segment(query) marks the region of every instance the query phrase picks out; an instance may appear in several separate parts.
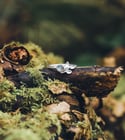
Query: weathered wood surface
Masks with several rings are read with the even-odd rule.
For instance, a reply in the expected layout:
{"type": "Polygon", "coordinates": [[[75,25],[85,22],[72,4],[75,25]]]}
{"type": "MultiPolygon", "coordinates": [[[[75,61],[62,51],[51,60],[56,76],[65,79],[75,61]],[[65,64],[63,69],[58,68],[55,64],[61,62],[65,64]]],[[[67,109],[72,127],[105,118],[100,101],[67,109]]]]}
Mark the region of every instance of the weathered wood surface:
{"type": "MultiPolygon", "coordinates": [[[[75,86],[76,87],[80,90],[86,94],[86,96],[90,96],[90,97],[94,96],[101,97],[107,96],[110,92],[114,90],[115,86],[116,87],[119,80],[122,68],[120,67],[99,67],[101,66],[96,67],[91,66],[89,67],[78,67],[73,70],[71,74],[62,74],[56,71],[56,69],[45,68],[41,70],[41,77],[43,74],[46,79],[50,78],[53,79],[58,79],[60,80],[68,83],[71,84],[71,87],[75,86]]],[[[27,72],[20,72],[12,75],[7,76],[8,79],[14,82],[16,86],[20,86],[21,81],[22,82],[26,84],[28,86],[33,86],[32,77],[31,78],[27,72]]]]}
{"type": "Polygon", "coordinates": [[[56,71],[56,69],[52,68],[45,68],[41,70],[44,75],[47,79],[47,77],[54,79],[57,79],[70,83],[75,86],[79,88],[88,96],[94,96],[101,97],[105,96],[111,92],[112,91],[113,91],[117,84],[120,77],[121,72],[122,68],[120,67],[109,67],[93,66],[90,66],[86,67],[78,67],[73,70],[71,74],[62,74],[56,71]]]}

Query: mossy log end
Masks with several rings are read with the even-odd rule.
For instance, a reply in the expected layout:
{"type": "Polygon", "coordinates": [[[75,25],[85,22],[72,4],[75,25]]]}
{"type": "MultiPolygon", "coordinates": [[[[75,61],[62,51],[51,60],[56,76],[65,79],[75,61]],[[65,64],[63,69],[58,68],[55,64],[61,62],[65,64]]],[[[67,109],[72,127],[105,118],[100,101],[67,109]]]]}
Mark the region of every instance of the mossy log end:
{"type": "Polygon", "coordinates": [[[71,74],[62,74],[57,71],[53,68],[45,68],[41,70],[44,75],[47,79],[47,77],[54,79],[58,79],[65,82],[70,83],[74,86],[78,87],[80,89],[88,96],[93,97],[91,96],[103,97],[110,93],[112,91],[113,91],[117,84],[120,77],[121,72],[122,68],[120,67],[109,67],[93,66],[85,67],[87,66],[83,67],[78,67],[73,70],[71,74]]]}

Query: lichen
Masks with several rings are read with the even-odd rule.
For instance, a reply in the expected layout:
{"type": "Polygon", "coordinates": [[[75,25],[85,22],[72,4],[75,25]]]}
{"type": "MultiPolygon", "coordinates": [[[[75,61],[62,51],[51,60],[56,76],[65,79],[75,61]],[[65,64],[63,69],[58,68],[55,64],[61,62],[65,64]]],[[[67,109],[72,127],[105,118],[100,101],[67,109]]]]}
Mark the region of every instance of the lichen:
{"type": "Polygon", "coordinates": [[[72,92],[69,86],[70,85],[66,83],[55,79],[56,80],[53,80],[49,79],[49,80],[44,82],[43,84],[47,86],[47,88],[54,94],[58,94],[56,95],[64,93],[71,94],[72,94],[72,92]]]}

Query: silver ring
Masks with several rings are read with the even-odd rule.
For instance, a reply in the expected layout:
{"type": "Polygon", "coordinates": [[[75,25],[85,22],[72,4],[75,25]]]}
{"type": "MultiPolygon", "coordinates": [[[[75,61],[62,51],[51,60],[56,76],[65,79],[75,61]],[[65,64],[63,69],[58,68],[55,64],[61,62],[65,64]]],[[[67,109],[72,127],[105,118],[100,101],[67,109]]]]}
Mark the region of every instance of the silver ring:
{"type": "Polygon", "coordinates": [[[66,64],[52,64],[47,67],[50,68],[55,68],[56,70],[62,74],[64,73],[71,74],[73,69],[74,69],[78,66],[77,65],[71,64],[68,62],[64,63],[66,64]]]}

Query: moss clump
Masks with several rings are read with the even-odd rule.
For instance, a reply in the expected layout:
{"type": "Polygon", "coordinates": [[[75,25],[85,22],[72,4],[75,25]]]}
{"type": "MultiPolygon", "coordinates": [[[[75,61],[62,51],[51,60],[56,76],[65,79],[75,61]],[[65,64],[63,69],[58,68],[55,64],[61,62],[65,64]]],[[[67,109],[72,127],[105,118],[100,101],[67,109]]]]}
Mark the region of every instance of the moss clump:
{"type": "Polygon", "coordinates": [[[41,69],[50,63],[54,63],[57,62],[59,63],[63,61],[63,60],[61,57],[55,56],[52,54],[45,54],[39,46],[32,43],[22,44],[18,42],[13,42],[9,44],[7,44],[3,47],[9,46],[8,45],[23,46],[27,49],[32,57],[32,58],[29,64],[25,66],[23,66],[25,71],[29,73],[29,76],[32,77],[32,81],[34,82],[30,82],[30,87],[26,87],[26,86],[24,83],[20,83],[20,87],[18,88],[14,86],[14,84],[4,77],[4,72],[3,71],[1,67],[1,75],[3,78],[0,79],[0,109],[3,111],[14,111],[19,108],[20,108],[21,111],[27,113],[34,109],[35,108],[39,108],[43,105],[52,103],[56,101],[55,98],[56,97],[53,97],[48,89],[44,84],[43,86],[43,82],[45,83],[46,80],[43,77],[40,71],[40,69],[41,69]]]}
{"type": "Polygon", "coordinates": [[[15,95],[17,100],[14,105],[13,108],[13,109],[17,109],[20,108],[20,110],[24,113],[30,112],[34,110],[35,109],[37,109],[44,105],[54,103],[52,102],[56,102],[56,99],[49,94],[49,91],[46,89],[42,87],[41,89],[41,87],[27,88],[23,86],[22,85],[21,89],[17,89],[11,94],[14,94],[15,95]]]}
{"type": "Polygon", "coordinates": [[[12,128],[9,132],[8,136],[4,139],[7,140],[29,140],[27,139],[32,140],[41,140],[39,136],[35,133],[33,132],[29,129],[18,129],[14,130],[14,128],[12,131],[12,128]]]}
{"type": "Polygon", "coordinates": [[[29,87],[24,84],[26,83],[20,82],[20,87],[16,87],[13,82],[6,78],[3,70],[1,66],[0,71],[0,123],[0,140],[24,140],[28,139],[33,140],[46,140],[55,139],[61,132],[61,126],[60,121],[57,116],[58,115],[48,113],[44,108],[45,105],[50,104],[58,101],[52,95],[48,89],[43,83],[47,82],[46,81],[39,70],[46,66],[50,63],[61,62],[64,60],[62,58],[57,56],[57,57],[52,54],[45,54],[40,48],[40,47],[32,43],[23,44],[15,42],[5,45],[5,46],[9,45],[13,45],[13,43],[18,46],[23,46],[28,49],[32,57],[31,61],[30,62],[27,66],[23,66],[25,71],[29,74],[30,77],[32,77],[32,81],[29,87]]]}
{"type": "Polygon", "coordinates": [[[14,89],[14,84],[5,78],[1,80],[0,83],[0,95],[1,93],[0,97],[2,94],[2,93],[6,93],[12,91],[10,90],[14,89]]]}
{"type": "Polygon", "coordinates": [[[34,86],[37,82],[38,85],[34,87],[31,87],[29,88],[24,85],[23,85],[19,88],[14,87],[14,84],[8,80],[6,79],[5,79],[1,82],[0,83],[0,109],[5,112],[6,111],[13,111],[19,108],[23,113],[27,113],[36,108],[40,108],[42,106],[46,104],[50,104],[58,101],[52,95],[49,91],[45,85],[44,87],[40,81],[42,81],[39,77],[36,82],[35,79],[34,80],[35,83],[34,86]]]}
{"type": "Polygon", "coordinates": [[[16,97],[10,93],[15,89],[14,84],[5,78],[4,77],[2,81],[0,81],[0,110],[5,111],[11,111],[12,109],[13,104],[16,100],[16,97]]]}
{"type": "Polygon", "coordinates": [[[55,114],[51,114],[47,112],[45,112],[41,107],[41,109],[26,115],[20,113],[19,111],[11,113],[6,113],[0,112],[0,139],[7,140],[25,140],[29,138],[29,139],[38,140],[48,140],[52,139],[60,134],[61,130],[60,122],[55,114]]]}
{"type": "Polygon", "coordinates": [[[59,56],[57,56],[52,53],[46,54],[41,48],[41,47],[35,44],[30,42],[31,43],[27,43],[23,45],[28,49],[28,50],[32,57],[31,61],[30,62],[26,67],[27,70],[28,68],[31,69],[31,68],[40,69],[48,65],[48,64],[55,63],[59,63],[63,62],[63,58],[59,56]]]}

